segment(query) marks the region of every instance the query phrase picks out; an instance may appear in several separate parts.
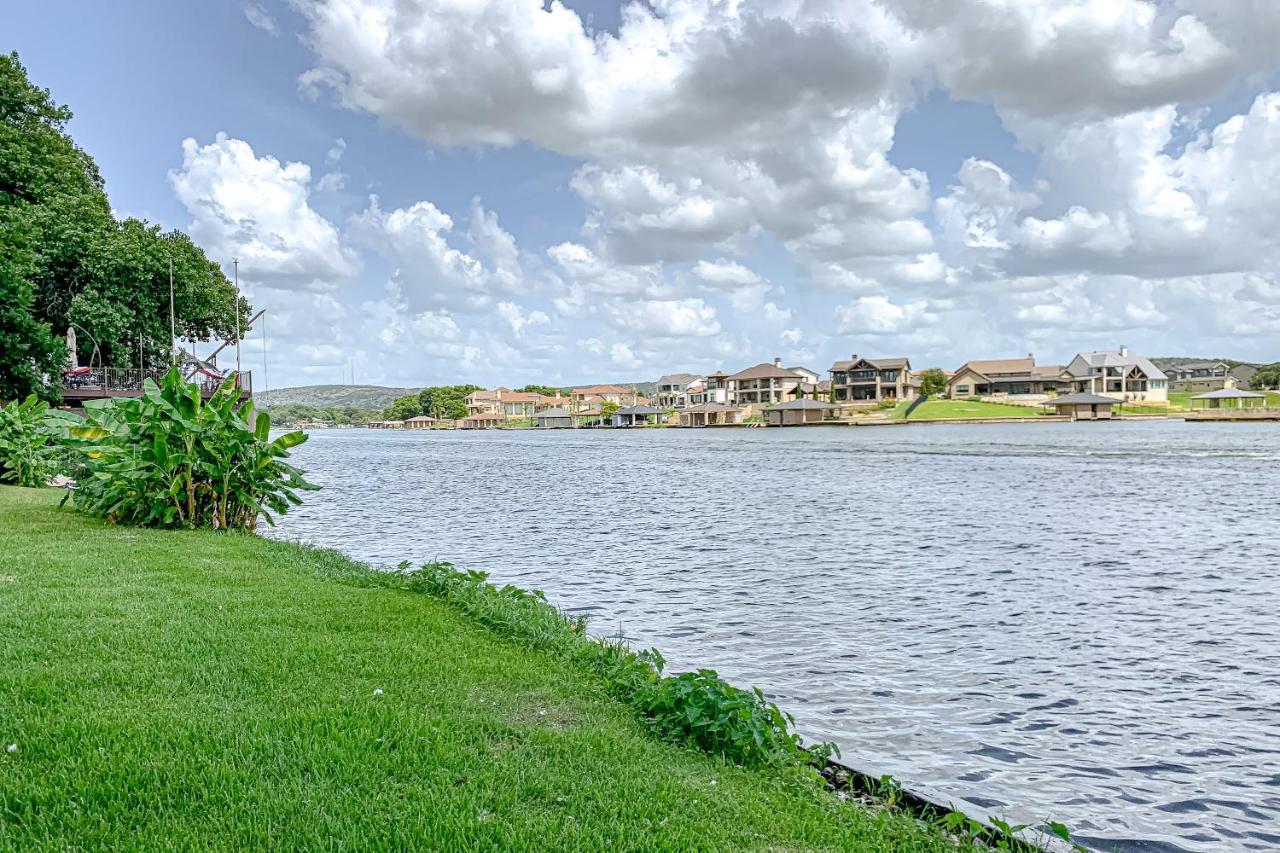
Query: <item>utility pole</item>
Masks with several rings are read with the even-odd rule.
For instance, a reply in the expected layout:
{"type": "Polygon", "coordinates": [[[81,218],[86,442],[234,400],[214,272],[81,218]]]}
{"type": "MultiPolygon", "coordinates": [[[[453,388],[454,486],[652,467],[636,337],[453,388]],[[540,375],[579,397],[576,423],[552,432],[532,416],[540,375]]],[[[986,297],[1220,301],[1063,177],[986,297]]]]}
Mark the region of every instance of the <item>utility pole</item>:
{"type": "Polygon", "coordinates": [[[241,335],[239,309],[239,305],[240,293],[238,281],[238,266],[239,262],[238,258],[233,258],[233,262],[235,273],[235,299],[234,303],[236,346],[236,364],[237,382],[241,371],[241,335]]]}
{"type": "Polygon", "coordinates": [[[176,331],[176,324],[174,304],[174,295],[173,264],[172,255],[169,258],[169,309],[171,324],[171,366],[176,366],[177,360],[176,331]]]}
{"type": "Polygon", "coordinates": [[[262,318],[262,335],[263,349],[262,358],[263,364],[262,387],[262,391],[266,391],[268,386],[267,383],[267,336],[265,320],[265,309],[262,318]]]}

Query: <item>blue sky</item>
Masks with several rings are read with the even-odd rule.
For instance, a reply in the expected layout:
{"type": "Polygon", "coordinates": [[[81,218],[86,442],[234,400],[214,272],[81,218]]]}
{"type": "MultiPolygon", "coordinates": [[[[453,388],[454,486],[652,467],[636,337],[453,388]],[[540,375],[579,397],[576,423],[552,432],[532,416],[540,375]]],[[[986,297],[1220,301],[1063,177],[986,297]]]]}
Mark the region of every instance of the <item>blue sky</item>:
{"type": "MultiPolygon", "coordinates": [[[[651,379],[664,372],[734,369],[778,356],[819,369],[850,353],[910,356],[916,367],[1032,352],[1044,363],[1064,361],[1078,350],[1126,345],[1150,353],[1274,358],[1280,315],[1275,218],[1259,188],[1280,173],[1280,112],[1274,51],[1280,13],[1242,14],[1193,0],[1156,4],[1121,0],[1105,15],[1090,3],[965,0],[937,9],[897,0],[796,8],[781,2],[669,2],[653,7],[594,2],[367,0],[183,4],[132,1],[112,5],[46,1],[8,9],[1,49],[18,51],[33,79],[75,110],[71,133],[99,162],[116,212],[188,230],[219,262],[239,254],[246,293],[268,312],[267,360],[272,385],[338,381],[354,363],[358,380],[400,384],[651,379]]],[[[262,341],[246,342],[247,360],[262,363],[262,341]]]]}

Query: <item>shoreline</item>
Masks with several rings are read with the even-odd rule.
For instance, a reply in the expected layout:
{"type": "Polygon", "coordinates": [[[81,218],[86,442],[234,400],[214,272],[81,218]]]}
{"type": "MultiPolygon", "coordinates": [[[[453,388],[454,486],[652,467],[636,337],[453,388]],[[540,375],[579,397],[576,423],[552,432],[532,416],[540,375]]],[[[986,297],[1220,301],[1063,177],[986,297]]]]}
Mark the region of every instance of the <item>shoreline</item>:
{"type": "MultiPolygon", "coordinates": [[[[52,594],[55,589],[69,590],[71,599],[63,599],[60,595],[56,600],[64,603],[56,606],[54,612],[46,613],[41,625],[50,628],[68,617],[79,624],[83,621],[82,608],[89,607],[89,612],[112,613],[123,598],[134,601],[133,607],[143,606],[156,611],[156,615],[140,622],[134,620],[121,624],[115,622],[103,623],[101,619],[84,622],[81,632],[67,632],[57,629],[56,635],[60,640],[47,640],[55,652],[61,643],[90,642],[80,653],[59,655],[59,659],[77,671],[90,664],[88,658],[96,652],[109,652],[110,644],[123,641],[130,642],[128,638],[135,634],[151,636],[156,628],[172,627],[191,639],[202,638],[196,648],[225,648],[226,652],[238,657],[257,654],[255,648],[244,647],[244,643],[261,629],[271,625],[288,625],[300,618],[310,621],[318,617],[326,628],[324,633],[313,638],[307,634],[297,642],[321,641],[327,644],[331,642],[328,638],[336,627],[332,620],[346,618],[337,616],[338,612],[346,612],[346,605],[332,616],[319,616],[330,606],[324,602],[331,598],[346,599],[355,596],[351,603],[362,602],[351,615],[358,617],[362,610],[367,610],[377,601],[398,611],[423,611],[423,615],[436,613],[441,608],[457,615],[452,620],[468,624],[466,634],[474,638],[467,642],[501,646],[504,654],[520,660],[531,654],[540,659],[544,656],[533,647],[521,642],[516,638],[504,638],[501,632],[493,635],[481,619],[479,623],[455,603],[445,600],[419,589],[407,587],[391,573],[359,563],[330,550],[272,540],[252,535],[241,536],[225,533],[195,531],[187,532],[166,532],[110,527],[72,512],[55,509],[58,489],[30,490],[5,487],[0,489],[0,503],[13,525],[0,536],[0,542],[5,543],[4,556],[0,557],[0,573],[8,582],[0,590],[0,594],[9,593],[10,605],[17,603],[11,598],[18,594],[26,607],[7,607],[8,612],[30,612],[32,607],[52,594]],[[250,594],[247,598],[244,593],[263,582],[268,583],[284,582],[288,587],[302,587],[294,600],[287,603],[270,596],[268,606],[261,610],[261,616],[256,615],[259,611],[252,609],[259,596],[250,594]],[[111,593],[106,599],[91,601],[74,592],[75,588],[86,581],[95,587],[109,577],[111,593]],[[190,604],[181,597],[175,600],[170,598],[168,590],[186,588],[191,584],[197,585],[191,589],[207,588],[207,593],[199,596],[203,603],[199,610],[191,610],[190,604]],[[33,553],[42,552],[50,535],[56,535],[63,546],[57,558],[37,559],[32,557],[33,553]],[[158,569],[163,572],[159,575],[147,574],[134,576],[131,566],[137,561],[140,566],[153,564],[156,560],[155,569],[148,569],[149,573],[158,569]],[[221,626],[228,620],[241,626],[224,640],[218,639],[223,633],[221,626]],[[84,563],[77,557],[81,553],[93,553],[97,558],[91,563],[84,563]],[[105,627],[110,632],[100,640],[93,640],[94,635],[105,627]],[[52,569],[53,574],[48,581],[41,581],[40,577],[52,569]],[[48,586],[54,576],[60,579],[55,587],[48,586]],[[160,593],[156,588],[156,580],[160,581],[160,593]],[[223,587],[223,577],[230,585],[223,587]],[[41,569],[41,562],[50,564],[41,569]],[[232,645],[224,645],[226,640],[230,640],[232,645]],[[260,624],[259,619],[269,620],[260,624]],[[214,601],[219,602],[214,610],[214,601]],[[196,617],[197,612],[205,615],[196,617]],[[217,645],[208,646],[211,641],[217,645]],[[85,578],[77,576],[83,573],[85,578]]],[[[110,715],[113,708],[125,703],[138,709],[153,708],[157,712],[174,701],[173,697],[166,701],[157,696],[151,700],[148,685],[155,676],[149,674],[156,665],[155,655],[138,659],[114,656],[110,668],[115,674],[110,683],[123,688],[134,679],[143,678],[141,683],[112,699],[112,688],[107,686],[105,695],[101,689],[94,694],[92,709],[88,706],[79,709],[80,696],[76,681],[59,690],[57,701],[32,706],[33,699],[24,699],[22,685],[29,682],[30,675],[24,678],[21,662],[25,655],[23,650],[26,643],[18,642],[10,653],[16,668],[15,679],[9,688],[11,704],[16,710],[13,720],[17,721],[17,729],[11,733],[3,723],[5,741],[20,744],[20,751],[13,754],[20,756],[21,764],[17,758],[8,758],[10,778],[31,791],[46,789],[57,799],[70,795],[73,799],[80,797],[92,804],[92,796],[85,794],[81,784],[88,784],[99,790],[112,789],[113,783],[103,781],[99,774],[113,772],[105,769],[95,771],[90,769],[96,762],[89,761],[85,766],[63,767],[58,757],[62,750],[49,751],[53,743],[48,738],[66,739],[70,737],[72,741],[85,735],[54,734],[53,729],[42,735],[43,728],[60,726],[69,720],[72,724],[88,726],[85,734],[98,729],[91,721],[96,710],[110,715]],[[24,764],[35,761],[37,766],[24,770],[24,764]],[[65,794],[55,794],[54,790],[66,790],[65,794]],[[33,774],[29,777],[22,777],[23,772],[33,774]],[[64,707],[71,702],[75,708],[64,707]],[[82,777],[83,783],[75,782],[82,777]]],[[[732,770],[722,763],[722,759],[702,753],[691,753],[686,749],[670,746],[650,732],[641,732],[645,728],[637,719],[624,726],[642,740],[646,749],[658,755],[669,756],[668,761],[680,755],[691,756],[680,761],[711,762],[706,771],[718,778],[725,787],[719,790],[728,795],[733,789],[728,783],[733,780],[738,795],[750,801],[755,785],[771,780],[766,788],[761,788],[759,795],[765,797],[764,791],[773,786],[781,786],[767,797],[780,798],[791,805],[784,806],[776,803],[766,811],[771,820],[776,819],[785,825],[789,814],[788,809],[803,809],[817,807],[803,805],[805,798],[804,791],[811,790],[821,795],[821,800],[829,803],[819,809],[826,815],[822,820],[823,824],[830,822],[824,829],[810,828],[810,832],[836,832],[841,826],[868,820],[878,824],[898,826],[899,818],[893,815],[902,815],[901,820],[913,821],[927,813],[935,820],[951,811],[938,797],[931,797],[917,786],[900,787],[895,784],[891,789],[891,799],[903,804],[906,809],[883,809],[884,797],[875,795],[885,793],[884,780],[865,771],[859,770],[840,760],[829,762],[827,771],[822,774],[830,788],[837,788],[835,794],[821,794],[821,785],[788,780],[788,776],[767,769],[751,770],[732,770]],[[869,802],[873,804],[869,812],[867,807],[869,802]],[[840,802],[851,799],[855,802],[840,802]]],[[[225,682],[228,686],[235,682],[237,670],[225,670],[216,657],[206,661],[184,657],[172,644],[182,645],[175,634],[173,639],[158,646],[148,642],[143,644],[159,654],[162,665],[166,660],[183,661],[182,666],[196,665],[201,671],[220,673],[210,685],[214,692],[206,694],[204,689],[188,688],[182,692],[202,707],[216,710],[226,699],[218,699],[224,690],[211,686],[225,682]]],[[[119,733],[125,737],[112,752],[112,763],[123,762],[126,767],[147,759],[146,751],[158,749],[163,753],[167,740],[162,731],[155,728],[158,718],[152,718],[152,712],[146,711],[143,716],[133,716],[134,723],[119,733]],[[144,744],[143,748],[135,747],[135,741],[144,744]]],[[[75,815],[55,808],[42,815],[15,815],[11,825],[16,833],[21,833],[25,825],[30,830],[39,825],[63,839],[83,843],[84,838],[74,831],[68,836],[57,834],[59,820],[74,821],[75,815]]],[[[928,831],[911,831],[916,837],[910,844],[915,849],[931,849],[934,842],[941,844],[937,849],[946,849],[951,842],[947,841],[948,833],[939,832],[937,825],[931,825],[928,831]]],[[[380,644],[394,640],[403,641],[377,617],[369,629],[369,640],[380,644]]],[[[1024,845],[1022,849],[1061,850],[1071,849],[1064,845],[1056,845],[1047,837],[1039,836],[1034,839],[1019,836],[1015,844],[1024,845]]],[[[282,670],[268,682],[271,694],[277,694],[285,689],[284,685],[290,677],[307,676],[305,665],[302,672],[292,671],[287,675],[282,670]]],[[[373,675],[366,673],[358,679],[373,684],[387,682],[387,693],[401,692],[405,689],[403,685],[395,685],[395,679],[387,675],[373,675]]],[[[268,658],[290,654],[292,650],[288,641],[283,646],[274,640],[261,650],[268,658]]],[[[570,665],[575,674],[570,677],[569,670],[565,670],[565,678],[570,682],[592,683],[591,694],[600,689],[593,678],[570,665]]],[[[610,778],[622,774],[629,776],[652,774],[656,771],[647,764],[643,771],[638,767],[629,768],[615,767],[609,772],[610,778]]],[[[898,838],[891,833],[873,846],[834,844],[849,849],[881,849],[879,845],[889,838],[897,838],[897,843],[907,843],[905,837],[898,838]]],[[[268,744],[254,748],[274,750],[277,746],[269,715],[267,727],[261,731],[269,738],[268,744]]],[[[231,754],[224,755],[216,737],[214,743],[205,747],[214,749],[208,760],[221,761],[231,758],[231,754]]],[[[352,700],[349,689],[342,687],[334,699],[346,708],[352,700]],[[342,700],[337,695],[346,695],[342,700]]],[[[431,642],[444,642],[448,646],[454,643],[453,631],[442,637],[431,636],[431,642]]],[[[661,833],[650,837],[650,843],[664,843],[674,837],[661,833]]],[[[55,666],[51,671],[41,673],[41,679],[59,678],[60,666],[55,666]]],[[[413,643],[406,643],[409,660],[428,660],[412,650],[413,643]]],[[[601,697],[602,711],[614,706],[614,700],[601,697]]],[[[970,804],[970,815],[985,815],[986,811],[970,804]]],[[[726,817],[727,827],[743,820],[742,816],[726,817]]],[[[298,745],[305,753],[316,747],[308,743],[298,745]]],[[[242,723],[247,723],[258,718],[252,715],[240,717],[242,723]]],[[[418,633],[425,633],[420,620],[415,617],[418,633]]],[[[775,837],[775,843],[788,844],[786,837],[775,837]]],[[[299,696],[298,700],[307,705],[313,698],[299,696]]],[[[137,796],[147,800],[147,785],[137,796]]],[[[313,714],[328,706],[322,704],[307,713],[313,714]]],[[[26,642],[41,644],[41,640],[31,636],[26,642]]],[[[130,822],[129,817],[117,815],[117,821],[130,822]]],[[[667,816],[675,823],[678,810],[667,816]]],[[[382,690],[380,685],[374,692],[375,697],[381,696],[382,690]]],[[[237,753],[245,747],[235,740],[237,753]]],[[[253,805],[254,796],[248,796],[248,805],[253,805]]],[[[376,659],[370,659],[370,663],[377,669],[376,659]]],[[[270,715],[279,712],[261,709],[270,715]]],[[[68,827],[62,824],[61,831],[66,832],[68,827]]],[[[456,713],[455,709],[445,708],[450,713],[456,713]]],[[[4,628],[4,622],[0,619],[0,629],[4,628]]],[[[5,761],[7,757],[0,755],[0,761],[5,761]]],[[[303,661],[310,661],[311,657],[303,657],[303,661]]],[[[451,686],[456,688],[460,685],[455,682],[451,686]]],[[[414,663],[410,671],[418,667],[414,663]]],[[[660,767],[662,762],[655,758],[660,767]]],[[[565,782],[572,787],[575,783],[565,782]]],[[[618,712],[609,711],[613,716],[618,712]]],[[[605,755],[612,754],[606,749],[605,755]]],[[[197,750],[201,744],[195,743],[197,750]]],[[[410,713],[415,709],[407,708],[410,713]]],[[[756,829],[762,829],[758,823],[756,829]]]]}

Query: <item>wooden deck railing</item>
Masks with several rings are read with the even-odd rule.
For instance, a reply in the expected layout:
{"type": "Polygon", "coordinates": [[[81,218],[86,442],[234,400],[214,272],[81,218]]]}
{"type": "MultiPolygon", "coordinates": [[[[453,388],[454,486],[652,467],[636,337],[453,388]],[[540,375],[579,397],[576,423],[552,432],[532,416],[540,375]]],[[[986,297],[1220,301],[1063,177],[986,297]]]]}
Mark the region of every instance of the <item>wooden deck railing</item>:
{"type": "MultiPolygon", "coordinates": [[[[144,381],[149,378],[158,383],[167,371],[159,369],[118,368],[108,367],[93,369],[78,373],[66,373],[63,377],[63,396],[72,399],[82,400],[121,396],[140,396],[144,381]]],[[[211,396],[226,380],[197,372],[188,377],[188,381],[198,384],[204,397],[211,396]]],[[[252,395],[252,373],[247,371],[235,377],[242,395],[252,395]]]]}

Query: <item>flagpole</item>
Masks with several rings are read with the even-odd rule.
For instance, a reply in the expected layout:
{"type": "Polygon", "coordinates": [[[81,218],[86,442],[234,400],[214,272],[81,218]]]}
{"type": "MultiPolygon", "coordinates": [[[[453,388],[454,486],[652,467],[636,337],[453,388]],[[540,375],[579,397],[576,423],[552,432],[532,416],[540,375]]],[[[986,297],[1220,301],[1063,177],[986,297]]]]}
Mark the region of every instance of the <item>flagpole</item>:
{"type": "Polygon", "coordinates": [[[169,309],[171,324],[171,365],[176,365],[177,359],[176,334],[176,324],[174,302],[174,281],[173,264],[172,255],[169,258],[169,309]]]}
{"type": "Polygon", "coordinates": [[[238,281],[238,266],[239,262],[238,258],[233,258],[233,263],[235,271],[235,296],[234,309],[236,325],[236,371],[238,376],[241,372],[241,337],[239,307],[240,292],[238,281]]]}

